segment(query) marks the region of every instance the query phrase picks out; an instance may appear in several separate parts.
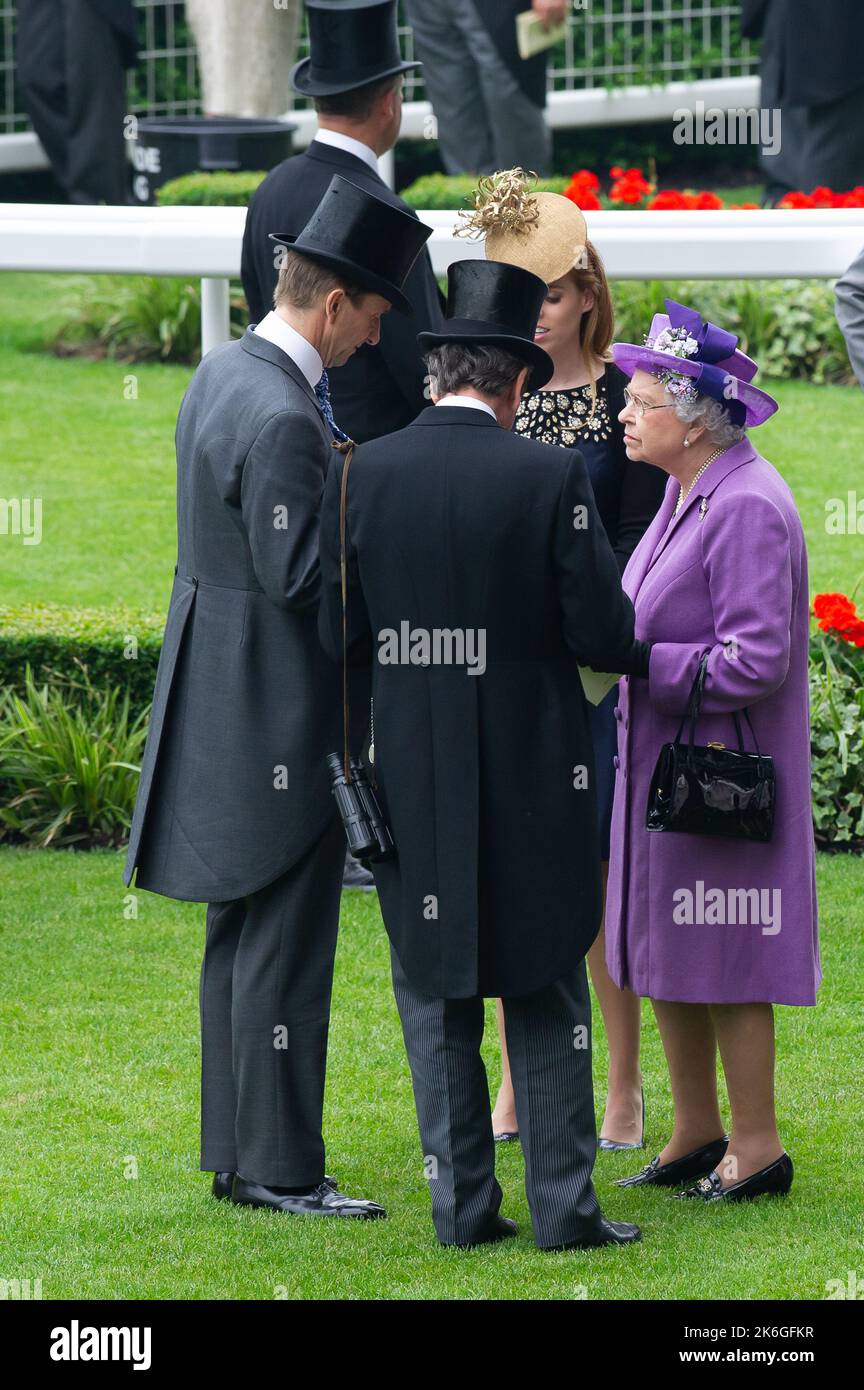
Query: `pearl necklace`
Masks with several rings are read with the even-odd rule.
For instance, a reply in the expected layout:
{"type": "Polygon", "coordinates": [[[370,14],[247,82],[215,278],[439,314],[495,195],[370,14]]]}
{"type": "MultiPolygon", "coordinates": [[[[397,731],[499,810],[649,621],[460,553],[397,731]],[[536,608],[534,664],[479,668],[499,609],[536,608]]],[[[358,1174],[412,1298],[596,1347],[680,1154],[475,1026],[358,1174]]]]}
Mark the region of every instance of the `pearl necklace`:
{"type": "Polygon", "coordinates": [[[673,513],[673,517],[678,514],[686,498],[690,493],[695,485],[711,463],[726,450],[723,448],[718,448],[713,451],[698,470],[685,493],[683,485],[679,485],[679,497],[673,513]]]}

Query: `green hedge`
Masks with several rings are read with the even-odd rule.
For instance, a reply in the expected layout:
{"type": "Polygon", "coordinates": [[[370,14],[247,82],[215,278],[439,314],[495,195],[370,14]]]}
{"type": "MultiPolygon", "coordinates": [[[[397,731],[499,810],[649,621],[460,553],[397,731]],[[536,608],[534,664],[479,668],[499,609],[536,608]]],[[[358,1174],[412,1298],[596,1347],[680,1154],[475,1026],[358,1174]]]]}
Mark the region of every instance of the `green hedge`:
{"type": "Polygon", "coordinates": [[[128,689],[132,711],[137,714],[151,702],[165,619],[122,607],[110,611],[65,609],[56,605],[34,605],[0,608],[0,687],[25,694],[25,667],[30,664],[36,683],[79,687],[85,670],[93,687],[128,689]]]}
{"type": "MultiPolygon", "coordinates": [[[[415,210],[450,210],[472,205],[472,197],[477,186],[477,175],[456,175],[452,176],[436,173],[422,176],[400,192],[400,197],[415,210]]],[[[562,194],[570,182],[570,177],[554,176],[538,181],[534,190],[552,192],[562,194]]]]}
{"type": "Polygon", "coordinates": [[[162,206],[247,206],[254,192],[267,175],[264,171],[242,171],[238,172],[216,171],[211,173],[195,172],[167,182],[156,190],[157,203],[162,206]]]}

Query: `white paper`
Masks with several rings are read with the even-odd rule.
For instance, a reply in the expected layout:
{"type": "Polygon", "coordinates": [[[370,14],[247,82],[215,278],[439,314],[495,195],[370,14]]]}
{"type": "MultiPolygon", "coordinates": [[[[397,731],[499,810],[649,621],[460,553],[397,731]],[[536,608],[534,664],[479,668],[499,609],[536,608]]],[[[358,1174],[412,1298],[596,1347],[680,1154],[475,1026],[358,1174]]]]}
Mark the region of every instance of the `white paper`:
{"type": "Polygon", "coordinates": [[[520,57],[525,60],[555,45],[565,38],[567,31],[567,24],[565,20],[548,28],[544,27],[539,17],[531,9],[518,14],[516,18],[517,26],[517,37],[520,57]]]}

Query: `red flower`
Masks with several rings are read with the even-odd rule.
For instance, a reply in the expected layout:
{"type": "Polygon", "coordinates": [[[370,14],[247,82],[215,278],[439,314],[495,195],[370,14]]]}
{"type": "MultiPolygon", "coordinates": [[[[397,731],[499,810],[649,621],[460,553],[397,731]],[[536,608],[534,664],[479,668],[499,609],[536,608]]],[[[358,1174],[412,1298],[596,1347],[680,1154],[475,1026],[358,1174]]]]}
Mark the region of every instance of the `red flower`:
{"type": "Polygon", "coordinates": [[[813,611],[818,621],[818,626],[822,631],[831,633],[858,647],[864,647],[864,620],[858,617],[855,604],[845,595],[838,593],[827,593],[814,596],[813,611]]]}
{"type": "Polygon", "coordinates": [[[683,195],[678,190],[660,190],[646,205],[649,210],[683,210],[687,205],[683,195]]]}
{"type": "Polygon", "coordinates": [[[807,195],[797,191],[786,194],[780,201],[777,206],[781,208],[799,209],[804,208],[813,208],[815,205],[812,199],[807,195]]]}
{"type": "Polygon", "coordinates": [[[585,169],[581,169],[573,173],[571,179],[571,183],[578,183],[594,192],[598,191],[600,187],[600,183],[598,177],[592,171],[585,169]]]}

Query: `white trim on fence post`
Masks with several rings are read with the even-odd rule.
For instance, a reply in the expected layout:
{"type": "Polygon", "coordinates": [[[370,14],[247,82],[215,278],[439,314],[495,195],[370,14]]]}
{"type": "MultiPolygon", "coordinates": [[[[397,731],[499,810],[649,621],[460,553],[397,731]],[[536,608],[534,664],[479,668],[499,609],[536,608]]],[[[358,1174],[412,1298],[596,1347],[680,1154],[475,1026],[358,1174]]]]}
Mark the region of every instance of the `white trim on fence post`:
{"type": "Polygon", "coordinates": [[[202,356],[213,348],[230,339],[230,319],[229,282],[228,278],[201,277],[201,314],[202,356]]]}

